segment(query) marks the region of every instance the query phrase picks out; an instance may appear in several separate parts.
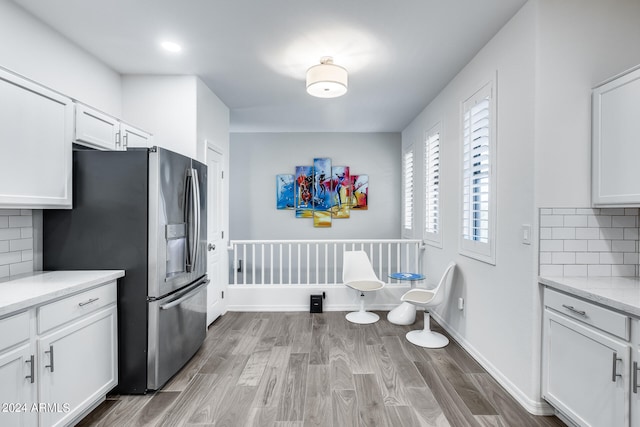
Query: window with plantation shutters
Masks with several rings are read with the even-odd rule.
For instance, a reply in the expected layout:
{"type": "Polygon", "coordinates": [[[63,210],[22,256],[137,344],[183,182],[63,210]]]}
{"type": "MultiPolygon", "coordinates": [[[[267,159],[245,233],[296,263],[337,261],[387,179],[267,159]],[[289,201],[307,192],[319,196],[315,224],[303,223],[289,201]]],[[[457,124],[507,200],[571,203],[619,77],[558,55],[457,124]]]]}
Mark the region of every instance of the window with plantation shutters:
{"type": "Polygon", "coordinates": [[[462,204],[461,253],[489,263],[495,264],[495,190],[495,177],[493,173],[495,169],[495,109],[493,95],[493,83],[488,83],[471,97],[463,103],[462,114],[462,193],[463,197],[462,204]]]}
{"type": "Polygon", "coordinates": [[[440,191],[440,125],[438,124],[425,134],[424,146],[423,150],[424,154],[424,198],[425,204],[424,208],[425,218],[424,239],[426,243],[441,247],[442,242],[440,228],[440,199],[439,195],[440,191]]]}
{"type": "Polygon", "coordinates": [[[414,187],[413,183],[414,176],[413,149],[411,148],[404,153],[403,158],[403,229],[405,233],[410,232],[413,227],[413,209],[414,187]]]}

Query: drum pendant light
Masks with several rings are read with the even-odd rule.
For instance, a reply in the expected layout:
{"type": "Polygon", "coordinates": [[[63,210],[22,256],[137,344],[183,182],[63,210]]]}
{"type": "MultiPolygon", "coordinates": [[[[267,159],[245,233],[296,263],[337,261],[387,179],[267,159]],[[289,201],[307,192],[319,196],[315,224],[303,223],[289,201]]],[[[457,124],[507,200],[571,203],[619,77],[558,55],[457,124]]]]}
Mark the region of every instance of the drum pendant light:
{"type": "Polygon", "coordinates": [[[325,98],[333,98],[341,96],[347,92],[348,84],[348,74],[346,69],[333,63],[333,57],[322,57],[319,64],[308,69],[306,76],[306,89],[309,94],[316,97],[325,98]]]}

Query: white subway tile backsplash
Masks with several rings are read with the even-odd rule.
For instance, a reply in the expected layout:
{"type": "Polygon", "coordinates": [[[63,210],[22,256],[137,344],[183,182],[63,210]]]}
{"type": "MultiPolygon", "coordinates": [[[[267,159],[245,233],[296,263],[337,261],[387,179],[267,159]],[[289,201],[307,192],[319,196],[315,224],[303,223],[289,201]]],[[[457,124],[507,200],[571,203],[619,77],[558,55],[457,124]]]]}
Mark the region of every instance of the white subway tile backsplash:
{"type": "Polygon", "coordinates": [[[637,276],[640,272],[640,211],[636,208],[541,208],[540,212],[539,247],[539,270],[541,275],[588,276],[637,276]]]}
{"type": "Polygon", "coordinates": [[[10,276],[27,273],[33,271],[33,261],[23,261],[25,262],[14,263],[9,266],[10,270],[10,276]]]}
{"type": "Polygon", "coordinates": [[[564,250],[568,252],[586,252],[588,249],[588,245],[586,240],[565,240],[564,243],[564,250]]]}
{"type": "Polygon", "coordinates": [[[541,240],[540,243],[540,251],[545,252],[560,252],[564,250],[563,241],[564,240],[541,240]]]}
{"type": "Polygon", "coordinates": [[[635,227],[637,226],[636,221],[636,217],[632,216],[613,216],[612,219],[612,227],[635,227]]]}
{"type": "Polygon", "coordinates": [[[600,254],[600,264],[623,264],[624,262],[624,253],[603,252],[601,253],[600,254]]]}
{"type": "Polygon", "coordinates": [[[614,276],[636,276],[636,266],[634,265],[612,265],[611,268],[612,268],[611,275],[614,276]]]}
{"type": "Polygon", "coordinates": [[[32,217],[30,216],[9,216],[9,227],[11,228],[28,227],[32,226],[32,217]]]}
{"type": "Polygon", "coordinates": [[[21,235],[21,233],[20,228],[8,228],[4,229],[0,229],[0,240],[4,240],[19,239],[21,235]]]}
{"type": "Polygon", "coordinates": [[[604,277],[611,276],[612,270],[612,266],[610,265],[588,265],[587,275],[590,276],[604,277]]]}
{"type": "Polygon", "coordinates": [[[588,251],[591,252],[602,252],[611,251],[611,241],[609,240],[588,240],[588,251]]]}
{"type": "Polygon", "coordinates": [[[0,209],[0,277],[6,277],[33,271],[34,260],[33,241],[33,219],[31,210],[7,209],[0,209]]]}
{"type": "Polygon", "coordinates": [[[623,256],[624,256],[623,261],[624,264],[632,264],[637,265],[640,261],[640,257],[638,253],[624,253],[623,256]]]}
{"type": "Polygon", "coordinates": [[[553,208],[552,211],[553,215],[572,215],[576,213],[576,209],[574,208],[553,208]]]}
{"type": "Polygon", "coordinates": [[[545,215],[540,217],[540,226],[543,227],[563,227],[564,223],[563,221],[564,217],[561,215],[556,216],[552,215],[545,215]]]}
{"type": "Polygon", "coordinates": [[[599,228],[599,239],[606,240],[620,240],[624,239],[624,228],[599,228]]]}
{"type": "Polygon", "coordinates": [[[575,239],[575,228],[571,228],[564,227],[560,228],[552,228],[552,239],[556,240],[560,240],[575,239]]]}
{"type": "Polygon", "coordinates": [[[576,264],[599,264],[600,262],[600,254],[595,252],[586,252],[584,253],[576,253],[576,264]]]}
{"type": "Polygon", "coordinates": [[[581,215],[599,215],[600,211],[600,209],[598,208],[580,208],[576,209],[576,214],[581,215]]]}
{"type": "Polygon", "coordinates": [[[563,275],[566,276],[587,276],[588,274],[588,266],[586,265],[564,265],[563,275]]]}
{"type": "Polygon", "coordinates": [[[575,264],[576,254],[571,252],[556,252],[552,253],[552,264],[575,264]]]}
{"type": "Polygon", "coordinates": [[[588,216],[588,227],[611,227],[612,220],[611,216],[605,215],[598,215],[596,216],[588,216]]]}
{"type": "Polygon", "coordinates": [[[583,215],[565,215],[564,218],[564,226],[567,227],[587,227],[588,223],[587,216],[583,215]]]}
{"type": "Polygon", "coordinates": [[[639,235],[638,228],[624,228],[623,239],[626,240],[638,240],[639,235]]]}
{"type": "Polygon", "coordinates": [[[616,252],[632,252],[636,251],[636,242],[631,240],[613,240],[612,243],[611,247],[611,251],[616,252]]]}
{"type": "Polygon", "coordinates": [[[576,239],[592,240],[599,239],[600,237],[600,229],[596,228],[576,228],[576,239]]]}

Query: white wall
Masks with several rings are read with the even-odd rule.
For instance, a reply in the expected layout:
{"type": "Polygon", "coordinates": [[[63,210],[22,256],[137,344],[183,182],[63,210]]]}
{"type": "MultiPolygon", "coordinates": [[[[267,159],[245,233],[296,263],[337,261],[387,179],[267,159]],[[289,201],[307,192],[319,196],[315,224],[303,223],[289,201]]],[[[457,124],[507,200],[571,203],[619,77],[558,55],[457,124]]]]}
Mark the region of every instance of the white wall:
{"type": "Polygon", "coordinates": [[[640,63],[640,1],[634,0],[538,0],[539,9],[537,99],[536,104],[536,173],[537,205],[541,207],[590,207],[590,195],[591,87],[640,63]]]}
{"type": "Polygon", "coordinates": [[[401,149],[400,134],[394,133],[231,133],[230,175],[230,211],[232,215],[230,222],[230,239],[338,239],[361,238],[400,238],[400,165],[401,149]],[[332,159],[332,164],[350,166],[351,174],[369,174],[369,211],[353,211],[349,219],[334,219],[331,228],[314,228],[312,218],[295,218],[294,211],[276,210],[276,174],[294,174],[296,165],[313,165],[313,157],[328,157],[332,159]]]}
{"type": "MultiPolygon", "coordinates": [[[[538,344],[534,342],[536,303],[532,290],[534,276],[534,246],[522,244],[520,230],[522,224],[534,224],[535,216],[533,195],[534,175],[534,131],[536,19],[536,6],[528,2],[514,17],[449,84],[402,133],[403,146],[414,144],[417,160],[416,216],[419,230],[423,215],[422,180],[422,140],[425,132],[440,120],[442,128],[441,141],[441,210],[443,241],[442,250],[428,245],[424,258],[425,273],[435,282],[449,261],[454,260],[459,267],[446,305],[437,309],[437,317],[472,354],[530,411],[538,412],[542,410],[537,386],[539,382],[538,344]],[[461,103],[472,95],[490,79],[496,76],[497,160],[496,177],[497,181],[496,266],[459,255],[458,248],[461,194],[461,103]],[[456,307],[458,296],[465,299],[465,310],[459,311],[456,307]]],[[[421,231],[416,231],[414,237],[421,238],[421,231]]]]}
{"type": "Polygon", "coordinates": [[[120,75],[109,68],[90,54],[80,48],[27,13],[10,1],[0,0],[0,66],[22,75],[54,90],[115,116],[121,116],[121,86],[120,75]]]}
{"type": "Polygon", "coordinates": [[[123,113],[122,118],[126,121],[152,133],[155,145],[195,158],[197,154],[197,82],[198,78],[194,76],[164,76],[142,75],[126,75],[122,77],[123,97],[123,113]]]}
{"type": "MultiPolygon", "coordinates": [[[[426,273],[440,274],[449,260],[454,259],[460,266],[447,306],[439,310],[436,315],[456,337],[529,411],[541,413],[547,411],[540,397],[541,305],[537,279],[538,251],[537,228],[539,207],[590,207],[590,92],[592,87],[611,76],[640,63],[640,2],[628,0],[569,0],[560,2],[552,0],[530,0],[519,12],[451,82],[402,133],[403,147],[421,141],[424,132],[439,120],[443,122],[442,184],[443,249],[428,247],[425,254],[426,273]],[[460,188],[460,103],[497,69],[497,256],[495,267],[458,255],[460,188]],[[534,240],[531,247],[520,242],[521,224],[533,224],[534,240]],[[464,297],[467,305],[462,313],[455,308],[457,297],[464,297]]],[[[422,217],[422,201],[418,195],[416,216],[422,217]]],[[[418,164],[417,176],[422,174],[422,165],[418,164]]]]}

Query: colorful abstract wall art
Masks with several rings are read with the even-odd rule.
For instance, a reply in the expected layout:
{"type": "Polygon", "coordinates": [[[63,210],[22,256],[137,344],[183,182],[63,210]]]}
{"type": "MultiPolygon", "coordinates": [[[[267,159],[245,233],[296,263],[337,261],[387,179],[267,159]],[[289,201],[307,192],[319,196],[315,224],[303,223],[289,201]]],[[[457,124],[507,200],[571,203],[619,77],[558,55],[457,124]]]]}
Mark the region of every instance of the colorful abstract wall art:
{"type": "Polygon", "coordinates": [[[349,218],[351,210],[368,210],[368,175],[351,175],[349,166],[332,166],[331,158],[313,158],[313,166],[295,166],[295,175],[285,174],[276,175],[276,201],[277,209],[294,209],[296,218],[312,218],[314,227],[331,227],[333,219],[340,219],[349,218]]]}
{"type": "Polygon", "coordinates": [[[294,175],[288,174],[282,174],[280,175],[276,175],[276,189],[277,209],[294,209],[294,175]]]}

